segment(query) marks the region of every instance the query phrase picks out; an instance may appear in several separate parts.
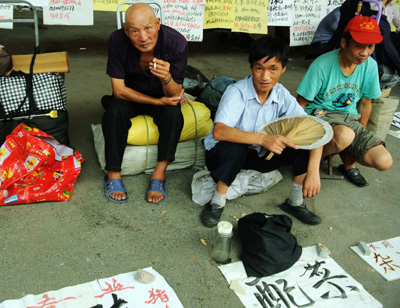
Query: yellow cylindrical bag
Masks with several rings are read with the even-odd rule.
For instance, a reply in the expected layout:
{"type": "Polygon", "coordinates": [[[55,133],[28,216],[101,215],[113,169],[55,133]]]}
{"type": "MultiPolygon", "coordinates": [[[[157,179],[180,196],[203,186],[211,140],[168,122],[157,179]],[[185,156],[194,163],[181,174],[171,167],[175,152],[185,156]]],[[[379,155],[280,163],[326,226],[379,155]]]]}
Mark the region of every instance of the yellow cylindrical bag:
{"type": "MultiPolygon", "coordinates": [[[[188,100],[188,102],[182,105],[181,109],[184,119],[184,126],[181,133],[180,142],[190,140],[207,136],[211,130],[213,122],[210,118],[210,110],[202,103],[188,100]]],[[[132,125],[129,131],[127,143],[131,145],[154,145],[158,144],[159,134],[157,125],[154,122],[152,117],[148,115],[140,115],[131,119],[132,125]]]]}

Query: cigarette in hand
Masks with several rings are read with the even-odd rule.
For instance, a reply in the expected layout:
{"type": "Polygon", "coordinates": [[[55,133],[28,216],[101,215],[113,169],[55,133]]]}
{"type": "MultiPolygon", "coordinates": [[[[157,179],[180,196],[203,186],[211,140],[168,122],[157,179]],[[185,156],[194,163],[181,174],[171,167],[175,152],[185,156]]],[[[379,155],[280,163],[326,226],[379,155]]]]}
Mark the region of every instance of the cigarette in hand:
{"type": "Polygon", "coordinates": [[[180,102],[178,103],[183,104],[187,102],[187,100],[184,96],[184,90],[183,88],[180,96],[180,102]]]}
{"type": "Polygon", "coordinates": [[[157,65],[158,64],[154,63],[154,70],[156,70],[157,65]]]}

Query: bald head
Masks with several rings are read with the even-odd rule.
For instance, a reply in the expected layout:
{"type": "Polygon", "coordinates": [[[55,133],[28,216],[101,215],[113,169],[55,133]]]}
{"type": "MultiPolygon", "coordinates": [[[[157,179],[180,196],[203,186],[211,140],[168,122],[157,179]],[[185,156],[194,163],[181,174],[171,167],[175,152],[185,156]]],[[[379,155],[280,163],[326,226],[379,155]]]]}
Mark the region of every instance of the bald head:
{"type": "Polygon", "coordinates": [[[132,4],[127,10],[126,13],[126,17],[125,26],[129,27],[134,21],[135,20],[140,17],[144,18],[150,22],[152,22],[156,23],[157,19],[153,9],[149,4],[139,2],[139,3],[132,4]]]}

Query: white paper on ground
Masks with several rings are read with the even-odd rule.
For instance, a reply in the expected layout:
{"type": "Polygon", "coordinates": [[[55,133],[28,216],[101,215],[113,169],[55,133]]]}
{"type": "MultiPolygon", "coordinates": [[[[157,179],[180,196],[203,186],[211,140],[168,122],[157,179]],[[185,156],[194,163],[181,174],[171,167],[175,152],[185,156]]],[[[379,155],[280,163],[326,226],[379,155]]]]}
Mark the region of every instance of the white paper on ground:
{"type": "Polygon", "coordinates": [[[182,304],[174,291],[160,274],[150,267],[143,269],[155,276],[155,280],[149,284],[145,284],[141,283],[135,279],[136,272],[121,274],[111,277],[97,280],[79,285],[68,287],[55,291],[51,291],[38,295],[28,295],[18,300],[6,300],[0,304],[0,308],[23,308],[28,307],[32,308],[51,307],[64,308],[91,307],[102,304],[104,308],[110,307],[114,304],[113,293],[119,298],[128,302],[120,307],[141,308],[149,307],[156,308],[167,308],[165,307],[183,308],[182,304]]]}
{"type": "Polygon", "coordinates": [[[318,257],[316,246],[303,248],[303,252],[300,258],[292,267],[287,270],[277,274],[262,278],[253,286],[248,285],[248,283],[254,282],[256,278],[247,276],[242,262],[238,262],[230,264],[218,266],[230,285],[232,279],[237,279],[239,283],[245,291],[246,295],[235,292],[245,307],[254,308],[271,307],[280,304],[284,307],[298,307],[312,303],[312,308],[329,308],[346,307],[369,308],[381,308],[382,304],[375,299],[364,289],[362,285],[355,280],[338,265],[333,259],[329,257],[325,259],[318,257]],[[267,304],[268,300],[273,305],[267,304]],[[259,302],[263,302],[264,306],[259,302]]]}
{"type": "Polygon", "coordinates": [[[360,249],[356,246],[350,247],[352,250],[373,268],[383,277],[388,281],[392,281],[400,278],[400,237],[399,237],[389,239],[367,244],[372,252],[368,255],[363,255],[360,249]]]}
{"type": "Polygon", "coordinates": [[[395,137],[400,139],[400,130],[397,131],[389,130],[388,133],[389,134],[395,137]]]}
{"type": "Polygon", "coordinates": [[[400,128],[400,112],[395,112],[393,117],[392,124],[393,125],[399,128],[400,128]]]}

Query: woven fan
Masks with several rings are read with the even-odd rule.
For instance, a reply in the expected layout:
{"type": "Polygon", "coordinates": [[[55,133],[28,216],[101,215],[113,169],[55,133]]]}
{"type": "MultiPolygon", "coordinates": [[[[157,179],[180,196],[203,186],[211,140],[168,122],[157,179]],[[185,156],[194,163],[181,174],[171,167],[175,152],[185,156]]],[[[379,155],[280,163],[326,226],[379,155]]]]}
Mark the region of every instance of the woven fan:
{"type": "MultiPolygon", "coordinates": [[[[313,116],[303,115],[305,116],[289,116],[280,118],[269,122],[259,127],[257,131],[271,135],[281,135],[288,138],[301,149],[313,149],[323,145],[329,142],[333,136],[333,132],[330,123],[313,116]]],[[[271,159],[274,153],[272,151],[266,158],[267,160],[271,159]]]]}

